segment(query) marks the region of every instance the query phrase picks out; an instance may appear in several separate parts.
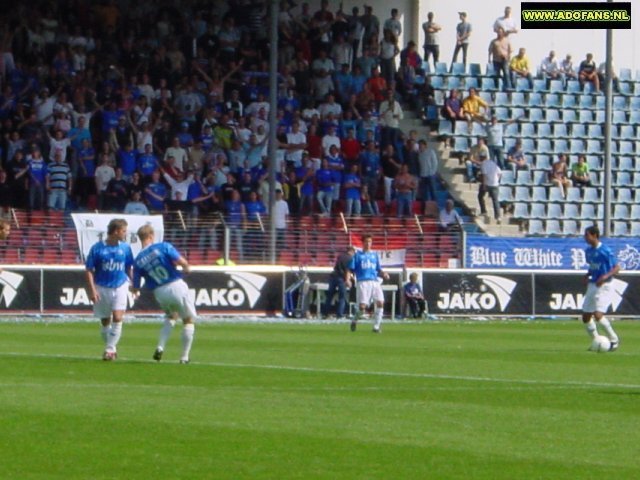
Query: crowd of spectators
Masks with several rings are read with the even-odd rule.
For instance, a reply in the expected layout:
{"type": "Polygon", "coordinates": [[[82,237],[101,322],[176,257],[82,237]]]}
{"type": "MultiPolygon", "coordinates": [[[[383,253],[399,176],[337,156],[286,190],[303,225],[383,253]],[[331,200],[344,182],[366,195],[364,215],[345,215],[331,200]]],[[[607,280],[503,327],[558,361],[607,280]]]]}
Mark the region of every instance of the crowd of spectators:
{"type": "Polygon", "coordinates": [[[279,45],[276,158],[268,159],[269,135],[268,69],[269,61],[269,3],[263,0],[230,0],[225,2],[141,0],[132,4],[110,0],[63,0],[22,3],[3,14],[0,39],[2,166],[6,194],[0,198],[3,207],[36,209],[95,209],[133,213],[181,210],[194,217],[207,212],[223,212],[234,222],[245,222],[269,210],[268,162],[276,162],[277,190],[281,190],[292,215],[315,213],[332,214],[339,208],[351,215],[379,213],[379,197],[388,209],[396,195],[400,202],[399,215],[411,213],[411,203],[422,190],[426,201],[435,199],[433,182],[438,170],[430,162],[432,149],[419,146],[415,132],[405,134],[399,127],[404,105],[420,105],[432,90],[413,83],[423,64],[413,41],[403,48],[397,44],[402,28],[396,8],[382,22],[370,6],[346,12],[324,0],[316,12],[307,5],[281,1],[278,17],[279,45]]]}

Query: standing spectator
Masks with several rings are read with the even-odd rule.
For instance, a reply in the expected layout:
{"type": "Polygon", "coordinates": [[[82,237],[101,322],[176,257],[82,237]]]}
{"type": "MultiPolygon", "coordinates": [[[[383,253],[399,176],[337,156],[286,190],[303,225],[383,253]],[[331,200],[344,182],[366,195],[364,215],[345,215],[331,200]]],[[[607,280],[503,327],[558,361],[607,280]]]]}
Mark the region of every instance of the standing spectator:
{"type": "Polygon", "coordinates": [[[497,18],[494,23],[493,30],[496,34],[500,28],[503,30],[506,36],[513,34],[518,33],[518,30],[516,24],[515,19],[511,17],[511,7],[506,5],[504,12],[504,16],[497,18]]]}
{"type": "Polygon", "coordinates": [[[514,174],[515,174],[517,170],[528,170],[530,167],[522,147],[522,139],[517,138],[513,147],[510,148],[507,154],[507,166],[511,168],[514,174]]]}
{"type": "Polygon", "coordinates": [[[489,220],[485,203],[485,197],[488,193],[493,203],[494,216],[497,223],[501,224],[501,215],[498,194],[501,175],[502,171],[494,160],[490,158],[483,157],[484,153],[480,152],[480,162],[481,160],[480,170],[482,177],[482,184],[479,189],[478,194],[478,199],[482,215],[487,223],[489,220]]]}
{"type": "Polygon", "coordinates": [[[393,183],[396,192],[397,204],[397,215],[399,218],[405,216],[411,216],[413,211],[412,204],[417,186],[417,181],[415,177],[409,173],[408,164],[401,164],[400,171],[396,176],[393,183]]]}
{"type": "Polygon", "coordinates": [[[578,71],[578,78],[582,87],[588,82],[592,83],[596,92],[600,92],[600,80],[598,76],[597,67],[595,62],[591,53],[587,53],[585,59],[580,63],[578,71]]]}
{"type": "Polygon", "coordinates": [[[275,189],[275,200],[273,205],[273,209],[271,213],[275,217],[276,239],[276,248],[277,252],[283,252],[286,246],[285,239],[288,218],[290,214],[289,206],[283,195],[283,191],[280,189],[275,189]]]}
{"type": "Polygon", "coordinates": [[[347,300],[347,296],[348,290],[346,286],[346,278],[348,269],[352,258],[355,253],[355,248],[352,246],[348,246],[345,252],[338,255],[336,259],[334,267],[329,277],[328,288],[326,295],[325,302],[323,303],[321,312],[324,318],[328,317],[336,290],[338,294],[338,299],[336,311],[336,317],[340,319],[344,317],[347,300]]]}
{"type": "Polygon", "coordinates": [[[151,180],[147,185],[145,189],[145,200],[151,213],[163,213],[165,210],[165,201],[167,197],[167,189],[164,183],[161,182],[160,177],[161,175],[158,169],[151,174],[151,180]]]}
{"type": "Polygon", "coordinates": [[[314,185],[315,173],[309,155],[305,152],[302,159],[302,166],[295,169],[296,177],[296,183],[300,192],[300,203],[298,209],[300,215],[311,214],[313,211],[314,185]]]}
{"type": "Polygon", "coordinates": [[[329,162],[326,157],[322,159],[321,166],[315,173],[315,176],[317,188],[317,198],[322,215],[327,216],[331,215],[331,210],[333,199],[333,177],[332,172],[329,167],[329,162]]]}
{"type": "Polygon", "coordinates": [[[404,113],[400,103],[395,100],[394,94],[394,90],[388,90],[385,100],[380,103],[380,117],[383,125],[381,143],[383,148],[388,145],[396,145],[400,136],[400,120],[404,118],[404,113]]]}
{"type": "Polygon", "coordinates": [[[389,30],[392,32],[396,39],[398,39],[402,33],[402,24],[398,18],[399,17],[399,13],[397,8],[393,8],[390,13],[391,17],[384,22],[383,26],[383,30],[389,30]]]}
{"type": "Polygon", "coordinates": [[[63,161],[62,156],[60,152],[56,152],[54,162],[48,166],[47,170],[46,185],[49,192],[48,201],[48,209],[64,211],[66,207],[68,195],[72,193],[72,177],[69,165],[63,161]]]}
{"type": "Polygon", "coordinates": [[[108,206],[107,188],[110,182],[115,176],[115,170],[110,164],[110,158],[108,154],[104,153],[100,157],[101,161],[100,165],[96,168],[95,175],[96,192],[98,197],[97,202],[97,206],[99,210],[105,210],[108,206]]]}
{"type": "Polygon", "coordinates": [[[231,199],[225,202],[225,219],[230,231],[230,242],[235,242],[238,258],[240,262],[244,262],[244,257],[243,238],[247,220],[245,205],[241,202],[240,193],[234,189],[231,195],[231,199]]]}
{"type": "Polygon", "coordinates": [[[453,55],[452,62],[457,62],[458,53],[462,50],[463,62],[466,67],[467,62],[467,54],[469,43],[469,38],[472,32],[472,26],[467,20],[467,12],[459,12],[460,23],[456,27],[456,43],[453,55]]]}
{"type": "Polygon", "coordinates": [[[387,210],[390,210],[392,197],[392,190],[393,182],[400,169],[401,163],[397,156],[393,145],[389,144],[382,150],[381,163],[383,175],[384,191],[384,200],[387,210]]]}
{"type": "Polygon", "coordinates": [[[550,80],[559,80],[564,81],[564,74],[558,63],[555,55],[555,51],[550,51],[548,56],[544,58],[540,66],[540,74],[547,82],[547,87],[550,80]]]}
{"type": "Polygon", "coordinates": [[[404,286],[404,296],[410,311],[412,318],[422,318],[426,309],[426,304],[421,286],[418,282],[418,273],[414,272],[410,274],[410,280],[404,286]]]}
{"type": "Polygon", "coordinates": [[[380,44],[380,65],[381,75],[388,84],[394,80],[396,72],[395,58],[400,52],[397,44],[398,40],[391,30],[383,30],[383,38],[380,44]]]}
{"type": "Polygon", "coordinates": [[[149,211],[147,207],[141,200],[142,196],[140,190],[133,190],[130,195],[129,200],[126,204],[123,213],[127,214],[144,215],[149,215],[149,211]]]}
{"type": "Polygon", "coordinates": [[[17,150],[7,167],[9,175],[12,192],[12,207],[23,208],[28,207],[29,189],[29,174],[30,168],[25,156],[21,150],[17,150]]]}
{"type": "Polygon", "coordinates": [[[360,170],[363,182],[363,187],[367,186],[367,192],[375,203],[377,195],[378,185],[381,174],[381,161],[380,154],[376,146],[375,141],[370,140],[365,143],[365,149],[360,156],[360,170]]]}
{"type": "Polygon", "coordinates": [[[498,122],[497,117],[493,115],[490,122],[486,128],[487,136],[486,144],[487,144],[489,156],[494,159],[500,168],[504,168],[504,126],[510,124],[517,122],[519,119],[511,119],[506,122],[498,122]]]}
{"type": "Polygon", "coordinates": [[[355,216],[359,217],[361,213],[361,188],[362,184],[359,172],[359,168],[357,164],[351,164],[348,173],[345,174],[343,178],[343,186],[345,193],[346,204],[345,215],[348,217],[355,216]]]}
{"type": "Polygon", "coordinates": [[[496,79],[498,79],[502,73],[503,84],[502,87],[504,91],[512,89],[511,88],[509,69],[509,63],[512,51],[510,42],[503,29],[498,29],[496,38],[491,41],[488,50],[488,61],[493,63],[496,79]]]}
{"type": "Polygon", "coordinates": [[[527,79],[530,89],[533,89],[533,78],[531,74],[529,60],[526,54],[526,48],[520,48],[517,55],[512,58],[509,65],[511,80],[511,85],[515,87],[517,83],[517,78],[523,78],[527,79]]]}
{"type": "Polygon", "coordinates": [[[124,179],[121,167],[115,167],[115,177],[109,181],[106,191],[107,201],[107,208],[112,211],[121,212],[124,210],[128,197],[128,183],[126,179],[124,179]]]}
{"type": "Polygon", "coordinates": [[[83,139],[82,146],[79,150],[77,157],[78,169],[76,185],[76,193],[79,206],[85,206],[89,197],[96,194],[95,174],[96,168],[96,157],[95,150],[91,144],[89,139],[83,139]]]}
{"type": "Polygon", "coordinates": [[[369,5],[364,5],[364,14],[360,18],[360,22],[364,29],[363,35],[362,42],[363,47],[370,44],[372,39],[377,39],[380,31],[380,24],[379,20],[377,16],[373,14],[373,7],[369,5]]]}
{"type": "Polygon", "coordinates": [[[182,171],[183,171],[188,161],[188,155],[186,150],[180,146],[180,140],[178,136],[174,136],[172,140],[171,146],[166,149],[164,156],[164,162],[166,163],[169,157],[173,157],[175,161],[174,167],[182,171]]]}
{"type": "Polygon", "coordinates": [[[45,204],[45,190],[47,174],[47,164],[45,163],[40,150],[36,145],[32,151],[31,155],[27,156],[27,162],[29,166],[29,210],[44,210],[45,204]]]}
{"type": "Polygon", "coordinates": [[[442,30],[441,26],[434,22],[434,12],[429,12],[427,16],[427,22],[424,22],[422,26],[425,35],[424,52],[424,62],[429,63],[429,56],[433,56],[434,71],[436,65],[439,60],[439,32],[442,30]]]}
{"type": "Polygon", "coordinates": [[[437,201],[436,192],[436,186],[438,171],[438,159],[436,151],[424,140],[422,139],[418,142],[419,146],[419,151],[418,155],[419,163],[420,189],[420,196],[423,203],[423,210],[426,211],[426,202],[431,201],[437,201]]]}
{"type": "Polygon", "coordinates": [[[560,154],[557,161],[552,164],[549,176],[549,181],[560,188],[563,195],[566,198],[568,190],[572,185],[572,183],[568,175],[568,167],[565,154],[560,154]]]}
{"type": "MultiPolygon", "coordinates": [[[[602,61],[598,67],[597,73],[599,81],[599,85],[603,85],[606,83],[607,73],[606,61],[602,61]]],[[[612,73],[612,85],[614,90],[620,92],[619,85],[619,81],[618,77],[615,72],[615,67],[612,60],[612,67],[611,65],[612,73]]]]}
{"type": "Polygon", "coordinates": [[[592,186],[590,175],[590,170],[585,155],[579,155],[577,161],[571,165],[571,178],[572,184],[580,188],[592,186]]]}

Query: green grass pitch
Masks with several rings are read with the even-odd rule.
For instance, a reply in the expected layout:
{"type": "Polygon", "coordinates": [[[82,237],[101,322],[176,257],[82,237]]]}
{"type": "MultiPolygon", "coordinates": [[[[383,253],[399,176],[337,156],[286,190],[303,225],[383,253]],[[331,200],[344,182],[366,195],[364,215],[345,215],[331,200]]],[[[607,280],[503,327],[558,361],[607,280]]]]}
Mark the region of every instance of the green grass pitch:
{"type": "Polygon", "coordinates": [[[198,325],[190,365],[178,365],[180,328],[175,330],[161,364],[151,360],[160,324],[130,322],[125,326],[116,363],[102,362],[98,323],[0,323],[0,480],[60,479],[464,479],[640,479],[640,321],[616,322],[622,340],[619,352],[603,354],[587,352],[589,341],[580,323],[576,321],[482,322],[445,321],[416,324],[385,324],[383,334],[373,335],[367,323],[351,334],[347,324],[317,324],[211,323],[198,325]]]}

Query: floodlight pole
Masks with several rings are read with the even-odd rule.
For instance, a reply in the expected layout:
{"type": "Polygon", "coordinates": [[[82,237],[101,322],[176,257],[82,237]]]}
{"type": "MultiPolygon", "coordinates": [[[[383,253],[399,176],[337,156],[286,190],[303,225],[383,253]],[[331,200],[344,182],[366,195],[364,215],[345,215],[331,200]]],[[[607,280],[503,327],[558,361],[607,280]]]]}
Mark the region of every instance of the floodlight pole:
{"type": "Polygon", "coordinates": [[[269,36],[270,48],[269,75],[269,127],[268,160],[269,194],[268,203],[269,207],[270,223],[269,259],[271,264],[276,264],[276,227],[274,214],[277,156],[277,102],[278,58],[278,24],[279,4],[279,0],[271,0],[270,7],[270,32],[269,36]]]}
{"type": "MultiPolygon", "coordinates": [[[[613,77],[612,53],[613,31],[609,27],[606,31],[606,67],[604,91],[605,97],[605,129],[604,133],[605,137],[604,180],[604,189],[603,198],[604,204],[603,235],[608,238],[611,233],[611,212],[612,194],[611,190],[612,182],[611,153],[611,136],[613,77]]],[[[608,3],[613,3],[612,0],[608,0],[608,3]]]]}

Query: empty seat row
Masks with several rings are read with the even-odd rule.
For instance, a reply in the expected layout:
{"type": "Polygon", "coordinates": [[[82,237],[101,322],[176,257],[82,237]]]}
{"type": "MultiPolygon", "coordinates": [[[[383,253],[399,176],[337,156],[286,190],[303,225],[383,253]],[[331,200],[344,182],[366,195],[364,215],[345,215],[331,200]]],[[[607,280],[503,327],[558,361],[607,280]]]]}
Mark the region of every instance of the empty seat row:
{"type": "MultiPolygon", "coordinates": [[[[529,221],[527,229],[527,234],[533,236],[578,236],[582,234],[586,228],[594,224],[593,220],[573,220],[569,219],[559,220],[554,219],[542,220],[535,219],[529,221]]],[[[612,236],[636,236],[640,235],[640,221],[623,221],[617,220],[612,222],[612,236]]],[[[595,222],[601,231],[603,231],[603,222],[600,220],[595,222]]]]}

